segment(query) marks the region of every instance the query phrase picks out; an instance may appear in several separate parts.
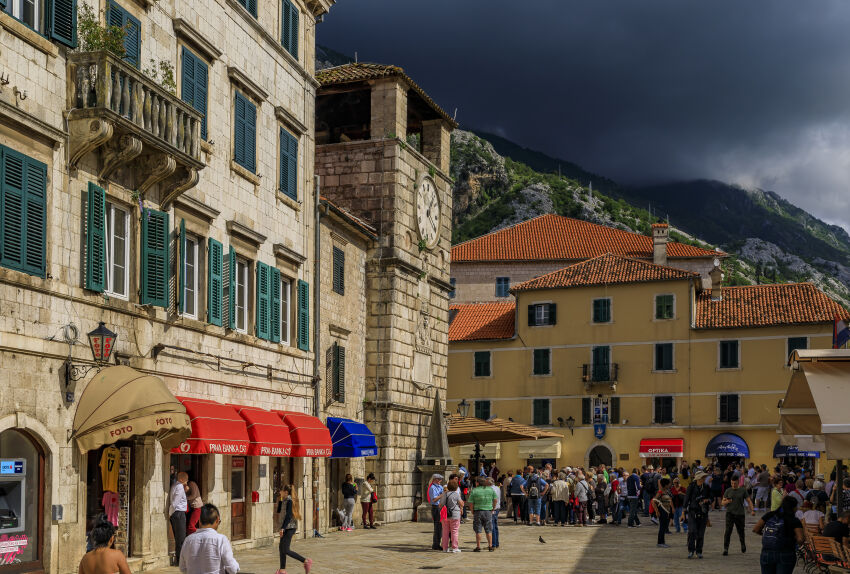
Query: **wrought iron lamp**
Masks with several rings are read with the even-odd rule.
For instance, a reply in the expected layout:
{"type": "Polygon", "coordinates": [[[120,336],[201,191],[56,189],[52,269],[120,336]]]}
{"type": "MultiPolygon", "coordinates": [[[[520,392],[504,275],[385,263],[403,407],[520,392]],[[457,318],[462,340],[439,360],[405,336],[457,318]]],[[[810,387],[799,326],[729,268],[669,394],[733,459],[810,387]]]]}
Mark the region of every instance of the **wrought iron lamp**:
{"type": "Polygon", "coordinates": [[[73,402],[74,391],[69,389],[72,382],[76,382],[84,377],[93,369],[100,370],[109,360],[113,351],[115,342],[117,339],[117,334],[106,328],[105,323],[101,321],[97,328],[87,334],[94,362],[96,363],[88,365],[74,364],[69,353],[64,365],[65,369],[66,402],[73,402]]]}

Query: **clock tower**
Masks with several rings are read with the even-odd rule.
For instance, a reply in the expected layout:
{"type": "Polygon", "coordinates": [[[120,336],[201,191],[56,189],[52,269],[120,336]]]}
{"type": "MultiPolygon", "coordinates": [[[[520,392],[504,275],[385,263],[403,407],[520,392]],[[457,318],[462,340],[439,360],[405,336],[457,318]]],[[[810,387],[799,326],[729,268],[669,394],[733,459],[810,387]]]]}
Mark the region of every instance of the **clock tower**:
{"type": "Polygon", "coordinates": [[[366,458],[366,471],[375,473],[378,486],[378,520],[389,522],[411,520],[421,490],[417,466],[423,462],[435,396],[445,400],[448,340],[448,321],[452,193],[449,172],[450,134],[457,124],[399,67],[364,63],[354,63],[318,71],[316,169],[322,197],[371,225],[379,237],[367,254],[364,296],[366,300],[366,369],[365,396],[356,398],[363,403],[363,420],[377,437],[378,457],[366,458]]]}

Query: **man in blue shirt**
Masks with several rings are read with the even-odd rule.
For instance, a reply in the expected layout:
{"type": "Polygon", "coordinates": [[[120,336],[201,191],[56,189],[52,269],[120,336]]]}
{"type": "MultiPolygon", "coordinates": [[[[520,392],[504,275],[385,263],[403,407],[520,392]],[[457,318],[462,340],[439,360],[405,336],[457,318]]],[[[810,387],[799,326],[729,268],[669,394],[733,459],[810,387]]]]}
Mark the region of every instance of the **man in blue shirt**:
{"type": "Polygon", "coordinates": [[[629,510],[628,527],[639,527],[641,524],[638,515],[638,497],[640,490],[640,479],[637,473],[637,469],[635,467],[632,472],[626,479],[627,494],[627,498],[629,506],[629,510]]]}
{"type": "Polygon", "coordinates": [[[517,472],[511,480],[509,487],[509,494],[510,494],[514,511],[514,522],[517,523],[518,519],[523,522],[524,518],[522,512],[523,506],[526,482],[522,475],[522,470],[517,468],[517,472]]]}
{"type": "Polygon", "coordinates": [[[433,474],[427,490],[427,500],[430,505],[433,524],[433,529],[432,550],[442,550],[441,544],[442,542],[442,526],[440,518],[440,499],[444,489],[442,485],[443,476],[439,474],[433,474]]]}

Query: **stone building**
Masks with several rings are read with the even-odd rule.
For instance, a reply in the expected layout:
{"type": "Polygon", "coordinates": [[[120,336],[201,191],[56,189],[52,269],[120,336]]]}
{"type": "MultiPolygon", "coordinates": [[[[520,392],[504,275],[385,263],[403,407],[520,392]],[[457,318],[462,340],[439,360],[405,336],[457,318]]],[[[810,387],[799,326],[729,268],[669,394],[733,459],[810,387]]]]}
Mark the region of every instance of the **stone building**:
{"type": "Polygon", "coordinates": [[[377,237],[366,250],[366,349],[364,419],[378,440],[378,456],[366,460],[366,468],[376,473],[378,488],[378,520],[390,522],[412,519],[420,491],[417,467],[423,456],[435,392],[444,399],[447,373],[449,269],[452,200],[449,173],[450,133],[456,124],[400,67],[355,63],[318,72],[316,172],[321,181],[321,193],[328,201],[372,226],[377,237]]]}
{"type": "Polygon", "coordinates": [[[512,286],[585,260],[608,253],[632,257],[699,273],[704,287],[709,288],[711,284],[709,274],[715,266],[714,259],[724,259],[726,254],[669,240],[669,228],[664,222],[652,225],[652,237],[563,216],[546,214],[453,246],[451,250],[451,281],[453,285],[453,302],[460,303],[483,301],[513,301],[513,295],[509,292],[512,286]]]}
{"type": "MultiPolygon", "coordinates": [[[[4,481],[15,507],[0,527],[0,553],[15,571],[75,572],[86,545],[87,530],[107,502],[103,470],[106,442],[82,442],[74,419],[93,392],[116,383],[114,367],[96,372],[85,334],[102,322],[117,335],[113,358],[154,387],[186,404],[193,434],[173,452],[149,434],[139,436],[120,420],[133,401],[116,402],[112,431],[122,467],[117,487],[119,542],[135,572],[165,565],[169,562],[168,493],[173,471],[184,470],[199,484],[203,500],[217,504],[222,514],[222,530],[238,548],[272,544],[278,525],[274,501],[284,483],[293,482],[300,491],[305,533],[313,527],[315,457],[330,453],[288,445],[264,451],[257,442],[255,421],[284,410],[306,418],[318,414],[314,385],[315,329],[311,322],[317,299],[313,283],[314,215],[315,22],[333,5],[333,0],[228,1],[102,0],[91,5],[98,20],[125,28],[124,57],[82,50],[92,38],[77,37],[78,0],[8,0],[0,4],[0,200],[0,459],[21,462],[4,481]],[[207,430],[242,424],[240,437],[197,435],[210,409],[232,418],[227,425],[207,425],[207,430]],[[162,80],[167,69],[174,69],[175,87],[162,80]]],[[[169,433],[182,439],[189,432],[183,412],[175,412],[169,433]]]]}

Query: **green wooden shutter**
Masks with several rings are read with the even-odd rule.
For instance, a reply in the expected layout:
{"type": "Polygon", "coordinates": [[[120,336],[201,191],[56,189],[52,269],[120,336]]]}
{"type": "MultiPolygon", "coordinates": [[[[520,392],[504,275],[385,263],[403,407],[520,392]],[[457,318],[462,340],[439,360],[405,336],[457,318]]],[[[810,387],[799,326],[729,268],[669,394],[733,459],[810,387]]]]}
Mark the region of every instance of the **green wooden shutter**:
{"type": "Polygon", "coordinates": [[[280,132],[280,180],[279,184],[281,192],[295,200],[298,200],[297,185],[297,173],[298,139],[281,127],[280,132]]]}
{"type": "Polygon", "coordinates": [[[207,298],[208,310],[208,322],[214,325],[221,326],[223,317],[222,309],[223,301],[223,247],[221,243],[211,238],[208,241],[208,294],[207,298]]]}
{"type": "Polygon", "coordinates": [[[142,245],[141,276],[141,285],[140,302],[144,305],[151,305],[168,308],[169,263],[169,213],[146,209],[142,215],[141,235],[142,245]]]}
{"type": "Polygon", "coordinates": [[[620,416],[620,397],[610,397],[610,409],[609,424],[620,424],[621,419],[620,416]]]}
{"type": "Polygon", "coordinates": [[[246,99],[238,90],[235,94],[234,131],[234,160],[240,165],[244,166],[245,162],[245,109],[246,99]]]}
{"type": "Polygon", "coordinates": [[[309,284],[302,280],[298,280],[298,348],[305,351],[309,351],[310,347],[309,340],[309,284]]]}
{"type": "Polygon", "coordinates": [[[289,53],[296,59],[298,59],[299,31],[299,10],[294,4],[290,3],[290,44],[289,53]]]}
{"type": "Polygon", "coordinates": [[[528,326],[534,326],[536,323],[536,305],[528,305],[528,326]]]}
{"type": "Polygon", "coordinates": [[[181,96],[182,100],[192,105],[194,109],[202,114],[201,125],[201,138],[207,140],[207,93],[208,65],[184,46],[182,50],[183,61],[182,66],[181,96]]]}
{"type": "Polygon", "coordinates": [[[592,419],[591,416],[591,399],[588,397],[583,397],[582,400],[582,419],[581,424],[586,425],[591,424],[592,419]]]}
{"type": "Polygon", "coordinates": [[[557,321],[556,311],[558,306],[554,303],[549,304],[549,320],[548,325],[555,325],[557,321]]]}
{"type": "Polygon", "coordinates": [[[0,223],[0,238],[2,242],[0,257],[0,265],[41,277],[45,276],[46,222],[46,198],[47,172],[46,165],[9,148],[0,147],[0,223]]]}
{"type": "Polygon", "coordinates": [[[290,32],[291,28],[290,24],[291,12],[290,7],[291,3],[290,0],[282,0],[282,18],[281,41],[281,45],[288,51],[290,51],[291,40],[290,39],[291,34],[290,32]]]}
{"type": "Polygon", "coordinates": [[[235,329],[236,322],[235,309],[236,295],[235,291],[236,285],[236,263],[235,252],[231,244],[229,249],[228,260],[228,287],[228,300],[228,329],[235,329]]]}
{"type": "Polygon", "coordinates": [[[270,336],[272,342],[280,342],[281,338],[281,290],[280,271],[276,268],[270,268],[269,278],[270,282],[269,293],[270,291],[270,336]]]}
{"type": "MultiPolygon", "coordinates": [[[[178,265],[179,269],[178,274],[177,301],[178,313],[182,313],[184,308],[185,274],[186,259],[187,255],[186,250],[186,236],[185,219],[181,219],[179,232],[178,261],[178,265]]],[[[197,269],[194,271],[197,273],[197,269]]]]}
{"type": "Polygon", "coordinates": [[[182,50],[181,94],[181,98],[184,102],[188,103],[194,107],[195,101],[195,64],[196,58],[193,53],[184,46],[182,50]]]}
{"type": "Polygon", "coordinates": [[[103,292],[105,287],[106,271],[106,238],[105,221],[106,215],[105,190],[90,181],[88,187],[86,233],[86,272],[85,285],[87,289],[98,292],[103,292]]]}
{"type": "Polygon", "coordinates": [[[335,342],[334,367],[334,391],[335,399],[339,402],[345,402],[345,348],[335,342]]]}
{"type": "Polygon", "coordinates": [[[345,287],[345,283],[344,279],[345,275],[345,255],[344,251],[337,247],[333,247],[332,252],[332,288],[334,292],[344,295],[345,287]]]}
{"type": "MultiPolygon", "coordinates": [[[[77,0],[52,0],[52,2],[48,2],[48,25],[50,38],[55,41],[71,48],[75,48],[77,43],[77,0]]],[[[2,3],[1,7],[5,7],[5,0],[0,0],[2,3]]]]}
{"type": "Polygon", "coordinates": [[[141,22],[121,6],[112,0],[110,0],[107,11],[107,21],[109,25],[119,27],[125,29],[124,44],[125,51],[124,60],[138,68],[140,67],[141,22]]]}
{"type": "Polygon", "coordinates": [[[270,340],[270,294],[269,290],[270,286],[270,270],[269,266],[261,262],[257,262],[256,267],[256,335],[260,338],[270,340]]]}
{"type": "Polygon", "coordinates": [[[245,121],[244,125],[245,129],[245,158],[246,162],[245,167],[251,171],[252,173],[256,171],[256,106],[251,102],[245,99],[245,121]]]}

